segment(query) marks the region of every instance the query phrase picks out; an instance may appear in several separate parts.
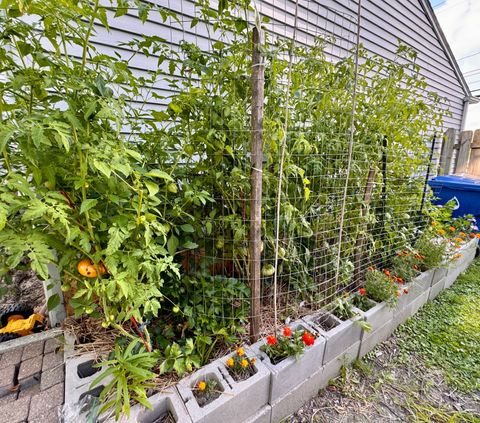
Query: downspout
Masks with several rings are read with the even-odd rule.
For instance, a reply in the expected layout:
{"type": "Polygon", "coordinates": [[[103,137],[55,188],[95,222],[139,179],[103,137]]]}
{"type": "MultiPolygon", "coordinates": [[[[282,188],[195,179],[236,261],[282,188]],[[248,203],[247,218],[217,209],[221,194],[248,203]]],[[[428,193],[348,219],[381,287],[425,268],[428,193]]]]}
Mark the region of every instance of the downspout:
{"type": "Polygon", "coordinates": [[[460,131],[461,132],[465,130],[466,119],[468,112],[468,107],[470,103],[470,99],[468,97],[464,99],[463,104],[464,102],[463,107],[462,118],[461,122],[460,131]]]}

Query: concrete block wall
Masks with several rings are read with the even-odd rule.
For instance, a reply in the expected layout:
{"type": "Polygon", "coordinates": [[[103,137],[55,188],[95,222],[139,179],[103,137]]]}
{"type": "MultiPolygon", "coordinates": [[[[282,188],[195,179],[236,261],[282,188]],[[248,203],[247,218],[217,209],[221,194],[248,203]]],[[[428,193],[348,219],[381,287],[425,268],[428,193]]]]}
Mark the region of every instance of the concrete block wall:
{"type": "MultiPolygon", "coordinates": [[[[474,258],[477,242],[473,240],[461,248],[462,257],[448,266],[425,272],[408,284],[409,293],[401,296],[397,306],[390,308],[384,303],[377,304],[366,312],[358,311],[358,317],[345,322],[329,315],[337,324],[332,330],[326,332],[315,323],[318,312],[292,324],[292,329],[304,329],[313,332],[318,336],[313,347],[306,348],[304,354],[297,359],[290,357],[275,365],[269,359],[260,349],[263,340],[245,349],[248,357],[257,356],[257,373],[245,381],[235,382],[228,372],[225,362],[228,356],[222,358],[206,366],[179,382],[170,393],[161,393],[151,398],[155,412],[149,412],[144,409],[133,407],[131,418],[120,420],[124,423],[130,422],[151,423],[168,410],[175,418],[177,422],[229,423],[277,423],[294,412],[338,375],[342,366],[363,356],[389,337],[398,325],[414,315],[425,303],[451,284],[468,266],[474,258]],[[223,392],[218,398],[203,407],[199,406],[192,392],[198,380],[210,377],[215,378],[223,392]],[[354,319],[363,319],[371,325],[372,331],[366,332],[354,319]]],[[[69,378],[78,383],[78,376],[69,366],[67,360],[67,387],[69,378]]],[[[69,398],[78,398],[78,391],[74,395],[69,392],[69,398]]],[[[82,383],[83,390],[89,385],[82,383]]]]}

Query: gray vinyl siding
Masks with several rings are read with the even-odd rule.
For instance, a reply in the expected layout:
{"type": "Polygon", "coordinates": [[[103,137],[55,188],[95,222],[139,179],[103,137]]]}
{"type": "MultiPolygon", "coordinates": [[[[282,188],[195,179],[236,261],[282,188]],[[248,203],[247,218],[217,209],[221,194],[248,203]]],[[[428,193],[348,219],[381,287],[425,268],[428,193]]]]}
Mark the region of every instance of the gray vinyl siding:
{"type": "MultiPolygon", "coordinates": [[[[463,113],[463,101],[466,95],[450,61],[423,8],[420,0],[362,0],[361,41],[367,50],[388,59],[393,58],[399,40],[417,51],[422,74],[428,82],[428,89],[436,92],[447,100],[451,116],[445,118],[445,126],[460,130],[463,113]]],[[[147,21],[143,25],[133,11],[120,18],[112,19],[110,31],[97,25],[95,40],[99,52],[112,55],[116,52],[123,58],[129,58],[131,54],[128,47],[119,45],[144,34],[160,36],[168,40],[174,46],[178,46],[183,40],[197,44],[203,51],[208,51],[211,44],[211,38],[216,38],[202,21],[193,28],[189,27],[192,19],[196,16],[195,1],[185,0],[155,0],[150,2],[176,12],[184,25],[169,19],[163,23],[159,12],[151,12],[147,21]]],[[[356,25],[357,0],[299,0],[298,22],[296,36],[298,42],[312,44],[316,36],[334,35],[336,42],[327,48],[328,54],[335,58],[346,56],[354,45],[356,25]]],[[[270,18],[270,22],[266,25],[270,36],[292,37],[295,17],[295,1],[289,0],[257,0],[257,7],[261,14],[270,18]]],[[[132,69],[140,74],[157,69],[157,58],[138,55],[130,61],[132,69]]],[[[168,101],[149,97],[143,107],[155,110],[163,109],[168,101]]],[[[160,80],[151,90],[160,95],[167,96],[173,93],[166,82],[160,80]]]]}

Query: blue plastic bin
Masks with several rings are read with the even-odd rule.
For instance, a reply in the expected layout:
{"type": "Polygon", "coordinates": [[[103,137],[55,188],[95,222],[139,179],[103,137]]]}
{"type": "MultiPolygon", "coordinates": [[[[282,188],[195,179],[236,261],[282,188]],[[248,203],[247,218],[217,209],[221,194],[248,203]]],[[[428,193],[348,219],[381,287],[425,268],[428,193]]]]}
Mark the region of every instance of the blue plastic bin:
{"type": "Polygon", "coordinates": [[[476,217],[480,217],[480,178],[468,177],[453,175],[437,176],[428,182],[433,191],[435,197],[438,197],[434,204],[442,205],[452,199],[457,203],[453,212],[453,217],[463,216],[467,214],[472,214],[476,217]]]}

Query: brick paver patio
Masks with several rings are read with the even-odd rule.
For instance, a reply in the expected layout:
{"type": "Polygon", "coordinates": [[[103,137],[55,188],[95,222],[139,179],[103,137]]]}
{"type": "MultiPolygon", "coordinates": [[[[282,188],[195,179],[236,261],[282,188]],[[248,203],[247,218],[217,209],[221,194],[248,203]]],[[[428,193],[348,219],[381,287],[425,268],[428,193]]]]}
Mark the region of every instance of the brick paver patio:
{"type": "Polygon", "coordinates": [[[64,356],[61,344],[57,339],[53,338],[40,341],[7,351],[0,355],[0,423],[59,423],[58,413],[64,401],[64,356]]]}

